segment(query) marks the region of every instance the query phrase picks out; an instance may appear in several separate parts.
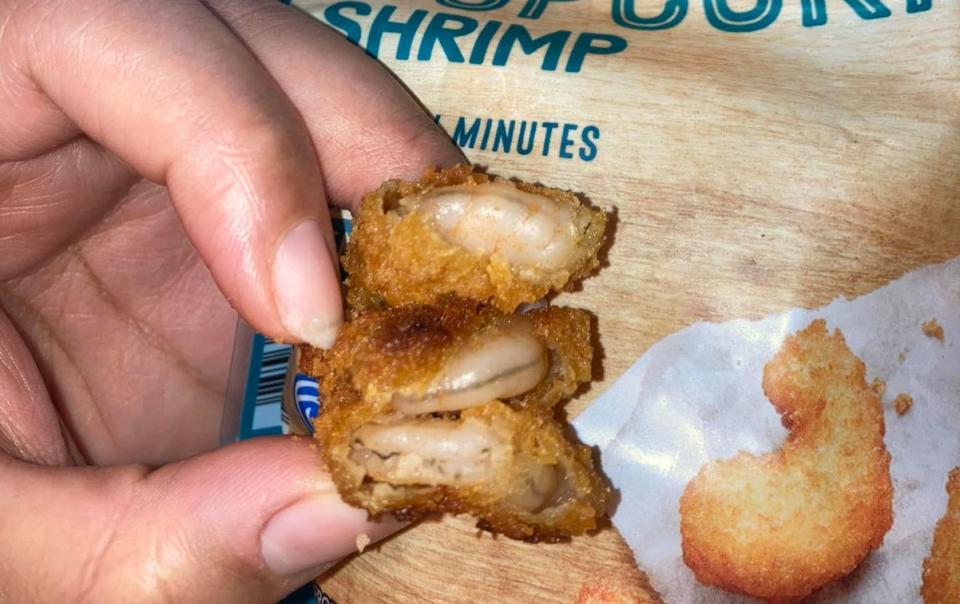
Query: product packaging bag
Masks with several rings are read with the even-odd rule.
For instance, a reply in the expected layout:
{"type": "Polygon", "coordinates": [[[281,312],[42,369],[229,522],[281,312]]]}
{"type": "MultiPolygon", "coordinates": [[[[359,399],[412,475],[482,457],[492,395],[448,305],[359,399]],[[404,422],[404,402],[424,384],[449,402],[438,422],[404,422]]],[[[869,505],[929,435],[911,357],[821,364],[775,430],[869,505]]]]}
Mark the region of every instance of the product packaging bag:
{"type": "MultiPolygon", "coordinates": [[[[960,381],[960,364],[951,365],[960,344],[960,293],[950,287],[960,254],[960,3],[944,0],[344,0],[294,3],[366,50],[400,79],[472,161],[500,174],[572,190],[611,212],[610,242],[600,271],[574,295],[561,295],[555,302],[586,308],[596,316],[598,354],[593,385],[566,407],[584,439],[595,445],[619,496],[611,528],[561,545],[529,544],[478,534],[468,518],[423,522],[318,579],[324,594],[338,602],[544,602],[729,601],[722,591],[697,587],[677,559],[676,496],[701,463],[753,446],[760,453],[775,449],[786,434],[759,388],[760,370],[786,336],[816,317],[842,329],[870,374],[892,384],[884,399],[888,447],[894,456],[895,518],[905,500],[943,506],[944,468],[960,464],[960,449],[943,426],[932,432],[944,459],[935,461],[914,433],[938,417],[940,425],[958,418],[944,410],[960,381]],[[901,496],[913,446],[931,474],[916,486],[920,500],[901,496]],[[738,401],[733,415],[703,413],[712,386],[738,401]],[[914,408],[901,419],[892,409],[895,387],[914,394],[914,408]],[[942,344],[921,334],[919,320],[937,318],[946,331],[942,344]],[[691,454],[694,442],[717,443],[691,454]]],[[[918,599],[919,568],[896,567],[885,591],[857,592],[890,555],[881,550],[868,557],[867,567],[822,598],[871,593],[891,602],[918,599]]],[[[940,509],[911,516],[911,531],[926,545],[940,509]]],[[[895,521],[888,543],[904,543],[895,521]]]]}

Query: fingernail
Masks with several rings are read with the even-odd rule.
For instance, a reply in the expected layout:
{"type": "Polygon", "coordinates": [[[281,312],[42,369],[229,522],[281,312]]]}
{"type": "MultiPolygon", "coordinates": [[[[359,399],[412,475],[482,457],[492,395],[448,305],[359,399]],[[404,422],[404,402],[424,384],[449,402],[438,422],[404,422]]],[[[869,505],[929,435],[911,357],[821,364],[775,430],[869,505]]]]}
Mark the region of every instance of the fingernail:
{"type": "Polygon", "coordinates": [[[278,248],[274,264],[274,286],[277,303],[284,326],[295,337],[314,346],[327,349],[333,345],[338,328],[342,322],[342,308],[340,300],[340,282],[320,225],[314,220],[307,218],[288,232],[278,248]]]}
{"type": "Polygon", "coordinates": [[[366,511],[351,507],[337,499],[310,497],[283,509],[270,519],[261,535],[261,554],[269,569],[279,576],[292,577],[323,566],[358,551],[361,545],[377,541],[399,529],[402,525],[392,519],[386,519],[382,522],[368,522],[366,511]]]}

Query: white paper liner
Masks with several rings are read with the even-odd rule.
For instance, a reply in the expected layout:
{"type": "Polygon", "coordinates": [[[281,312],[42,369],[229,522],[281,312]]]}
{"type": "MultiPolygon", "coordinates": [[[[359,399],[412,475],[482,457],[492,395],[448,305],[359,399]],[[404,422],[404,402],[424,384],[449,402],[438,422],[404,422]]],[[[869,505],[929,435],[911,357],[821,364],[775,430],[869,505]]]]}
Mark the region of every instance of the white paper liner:
{"type": "Polygon", "coordinates": [[[894,488],[894,524],[882,543],[853,574],[822,589],[811,601],[850,602],[919,602],[923,560],[929,553],[934,526],[944,512],[947,498],[944,488],[949,470],[960,461],[960,256],[946,263],[913,271],[882,288],[853,300],[839,299],[819,310],[795,310],[756,321],[737,320],[719,324],[697,323],[656,343],[574,423],[582,441],[600,447],[603,468],[621,497],[612,520],[634,552],[638,564],[666,602],[726,603],[755,601],[700,585],[682,560],[678,501],[687,483],[705,462],[734,456],[740,451],[763,453],[775,450],[788,434],[762,390],[762,370],[788,336],[821,317],[827,320],[829,330],[841,329],[851,350],[866,363],[868,383],[877,377],[887,382],[883,399],[886,428],[885,443],[892,457],[891,470],[894,488]],[[892,400],[901,392],[913,396],[913,407],[903,416],[896,415],[892,400]],[[933,318],[944,328],[944,343],[923,333],[921,324],[933,318]]]}

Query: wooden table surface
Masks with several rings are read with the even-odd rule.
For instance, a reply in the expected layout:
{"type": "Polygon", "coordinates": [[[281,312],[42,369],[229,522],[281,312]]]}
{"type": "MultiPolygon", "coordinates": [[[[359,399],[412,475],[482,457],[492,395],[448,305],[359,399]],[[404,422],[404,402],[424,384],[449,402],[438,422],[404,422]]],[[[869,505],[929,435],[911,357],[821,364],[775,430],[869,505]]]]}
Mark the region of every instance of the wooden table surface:
{"type": "MultiPolygon", "coordinates": [[[[587,56],[581,72],[564,72],[570,46],[564,48],[557,71],[542,70],[543,51],[527,56],[515,49],[505,66],[455,64],[436,48],[431,62],[417,60],[418,42],[413,43],[412,60],[396,60],[396,35],[385,35],[379,56],[452,134],[458,118],[571,123],[578,139],[589,124],[599,131],[594,160],[560,158],[555,143],[545,156],[538,145],[529,155],[466,148],[467,157],[494,172],[572,189],[613,212],[615,229],[604,267],[577,292],[562,295],[556,302],[589,309],[597,316],[603,366],[591,388],[567,407],[574,418],[655,342],[693,322],[757,317],[795,307],[817,307],[839,296],[860,296],[914,268],[960,255],[960,5],[935,2],[930,10],[907,14],[904,1],[886,1],[890,17],[864,21],[844,2],[831,2],[826,25],[803,27],[800,1],[786,0],[774,24],[758,32],[726,33],[708,25],[703,5],[692,1],[681,25],[661,31],[632,30],[611,21],[611,2],[583,1],[549,4],[540,19],[522,19],[519,1],[490,12],[457,10],[432,2],[403,0],[391,19],[407,18],[414,6],[428,11],[424,24],[440,13],[524,25],[534,37],[562,29],[613,34],[627,40],[627,49],[609,56],[587,56]]],[[[448,518],[418,525],[352,559],[321,578],[322,589],[339,602],[577,602],[658,601],[615,528],[559,545],[534,545],[478,534],[469,519],[448,518]]],[[[382,4],[361,2],[373,10],[361,18],[353,8],[341,10],[360,25],[362,45],[382,4]]],[[[665,0],[635,0],[636,14],[657,15],[665,0]]],[[[322,19],[329,2],[297,3],[322,19]]],[[[464,56],[470,53],[475,36],[459,39],[464,56]]],[[[729,3],[741,11],[754,1],[729,3]]]]}

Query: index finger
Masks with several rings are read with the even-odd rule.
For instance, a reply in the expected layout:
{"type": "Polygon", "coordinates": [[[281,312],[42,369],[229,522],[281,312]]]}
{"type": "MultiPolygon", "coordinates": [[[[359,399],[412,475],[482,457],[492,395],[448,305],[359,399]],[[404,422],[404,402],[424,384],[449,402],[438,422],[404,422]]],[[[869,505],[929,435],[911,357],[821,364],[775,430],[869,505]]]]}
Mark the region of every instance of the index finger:
{"type": "Polygon", "coordinates": [[[373,190],[389,178],[418,179],[426,166],[446,166],[465,161],[464,156],[412,95],[387,69],[332,29],[297,8],[260,0],[210,0],[209,5],[243,40],[265,66],[295,105],[306,123],[319,157],[328,199],[336,205],[352,209],[364,193],[373,190]]]}

